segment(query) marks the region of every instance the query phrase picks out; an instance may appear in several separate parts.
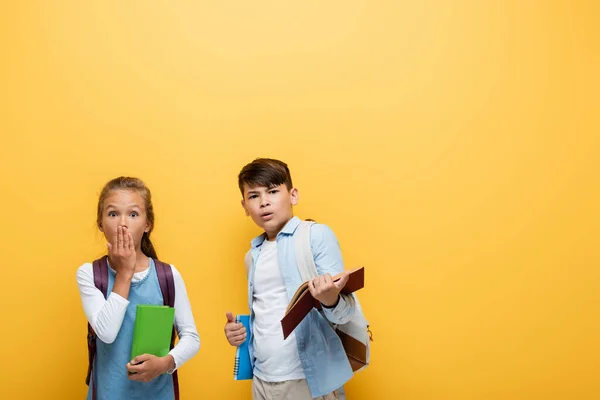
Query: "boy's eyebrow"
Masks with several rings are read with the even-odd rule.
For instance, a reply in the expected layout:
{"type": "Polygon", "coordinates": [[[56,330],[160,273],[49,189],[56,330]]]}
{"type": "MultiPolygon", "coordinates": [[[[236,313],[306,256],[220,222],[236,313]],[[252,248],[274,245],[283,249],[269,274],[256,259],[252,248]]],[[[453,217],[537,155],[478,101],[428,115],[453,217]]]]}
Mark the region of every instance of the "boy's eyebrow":
{"type": "Polygon", "coordinates": [[[246,193],[246,195],[257,194],[259,194],[261,190],[267,191],[268,192],[272,190],[276,189],[281,185],[277,185],[273,186],[268,186],[270,187],[263,186],[258,188],[254,187],[255,188],[249,189],[246,193]]]}

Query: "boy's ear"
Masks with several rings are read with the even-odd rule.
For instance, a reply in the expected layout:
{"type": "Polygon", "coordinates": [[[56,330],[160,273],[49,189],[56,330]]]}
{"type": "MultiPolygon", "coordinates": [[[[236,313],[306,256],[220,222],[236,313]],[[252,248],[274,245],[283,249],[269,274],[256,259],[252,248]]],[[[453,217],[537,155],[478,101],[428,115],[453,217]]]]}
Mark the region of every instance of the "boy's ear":
{"type": "Polygon", "coordinates": [[[242,198],[241,203],[241,205],[243,208],[245,212],[245,215],[248,216],[250,215],[248,210],[245,205],[245,202],[242,198]]]}
{"type": "Polygon", "coordinates": [[[291,203],[293,206],[297,205],[299,198],[299,193],[297,188],[293,188],[290,190],[291,202],[291,203]]]}

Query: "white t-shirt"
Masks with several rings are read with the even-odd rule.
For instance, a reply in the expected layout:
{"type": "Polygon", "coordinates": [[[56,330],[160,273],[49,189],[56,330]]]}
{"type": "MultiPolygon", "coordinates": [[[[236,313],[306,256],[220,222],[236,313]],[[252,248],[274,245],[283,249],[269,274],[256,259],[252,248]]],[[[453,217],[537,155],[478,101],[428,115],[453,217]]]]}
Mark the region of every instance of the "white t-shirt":
{"type": "Polygon", "coordinates": [[[289,302],[277,258],[277,245],[275,241],[269,241],[265,240],[261,246],[256,265],[254,279],[253,305],[254,319],[253,332],[255,364],[254,374],[263,381],[272,382],[279,382],[298,379],[306,379],[298,352],[295,333],[293,333],[284,341],[281,322],[289,302]]]}

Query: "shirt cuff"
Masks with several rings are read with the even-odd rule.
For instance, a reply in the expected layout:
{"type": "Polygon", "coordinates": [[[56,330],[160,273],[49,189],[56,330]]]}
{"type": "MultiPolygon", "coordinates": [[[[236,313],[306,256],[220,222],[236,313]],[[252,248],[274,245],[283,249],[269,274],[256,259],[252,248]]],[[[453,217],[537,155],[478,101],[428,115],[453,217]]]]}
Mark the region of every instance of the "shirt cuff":
{"type": "Polygon", "coordinates": [[[334,305],[330,306],[329,306],[322,304],[323,307],[327,309],[334,309],[339,304],[341,296],[340,297],[339,293],[336,301],[334,305]]]}
{"type": "Polygon", "coordinates": [[[167,371],[167,374],[172,374],[178,369],[178,365],[177,360],[174,354],[172,354],[174,349],[172,349],[168,354],[172,356],[174,361],[174,365],[175,365],[173,369],[167,371]]]}

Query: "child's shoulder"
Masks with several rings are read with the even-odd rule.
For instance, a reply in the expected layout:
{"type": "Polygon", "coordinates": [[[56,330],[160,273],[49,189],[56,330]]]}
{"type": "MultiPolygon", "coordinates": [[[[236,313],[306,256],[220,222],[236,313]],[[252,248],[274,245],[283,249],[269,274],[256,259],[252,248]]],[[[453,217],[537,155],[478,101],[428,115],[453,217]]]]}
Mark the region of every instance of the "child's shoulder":
{"type": "Polygon", "coordinates": [[[77,270],[77,275],[79,276],[82,274],[86,275],[93,276],[93,263],[97,260],[93,260],[93,261],[84,262],[77,270]]]}
{"type": "Polygon", "coordinates": [[[76,272],[76,276],[78,280],[90,280],[90,277],[93,281],[93,267],[91,262],[86,262],[80,266],[77,270],[76,272]]]}
{"type": "Polygon", "coordinates": [[[326,244],[337,244],[338,242],[336,235],[333,231],[328,225],[314,222],[311,226],[310,231],[310,240],[312,246],[318,245],[323,243],[326,244]]]}
{"type": "Polygon", "coordinates": [[[315,237],[321,237],[329,235],[335,235],[332,229],[327,225],[322,223],[314,222],[313,222],[310,229],[311,236],[315,237]]]}
{"type": "Polygon", "coordinates": [[[85,262],[77,269],[92,268],[93,263],[91,262],[85,262]]]}
{"type": "Polygon", "coordinates": [[[154,261],[156,266],[156,263],[157,261],[169,267],[170,267],[171,270],[174,278],[178,280],[182,280],[183,279],[182,275],[178,269],[172,264],[161,260],[157,260],[155,259],[154,261]]]}
{"type": "Polygon", "coordinates": [[[77,270],[77,273],[88,272],[91,274],[93,271],[93,263],[98,260],[95,260],[91,261],[87,261],[82,264],[77,270]]]}
{"type": "Polygon", "coordinates": [[[181,280],[182,276],[180,272],[173,264],[165,263],[166,265],[170,266],[171,269],[174,276],[180,278],[181,280]]]}
{"type": "Polygon", "coordinates": [[[154,259],[153,260],[155,264],[160,263],[164,265],[168,266],[174,271],[176,271],[176,269],[174,265],[168,262],[162,260],[154,259]]]}

